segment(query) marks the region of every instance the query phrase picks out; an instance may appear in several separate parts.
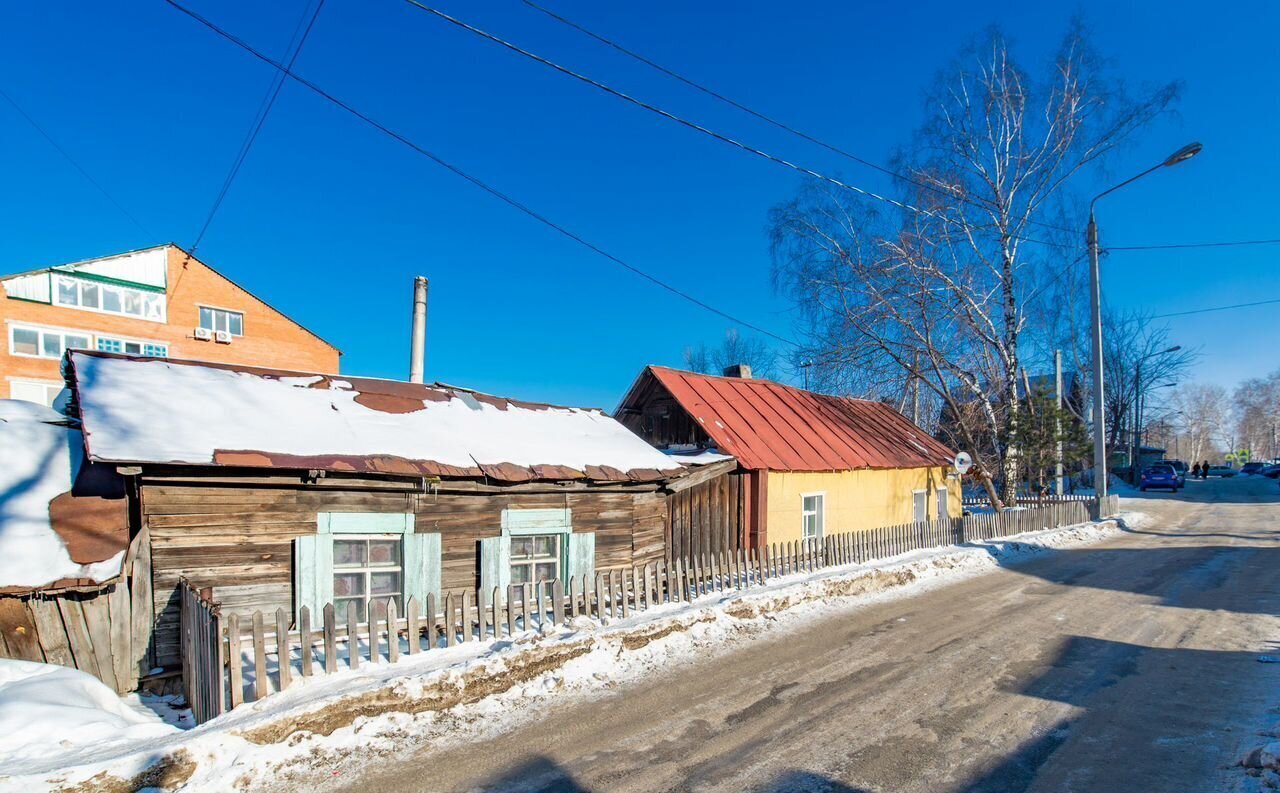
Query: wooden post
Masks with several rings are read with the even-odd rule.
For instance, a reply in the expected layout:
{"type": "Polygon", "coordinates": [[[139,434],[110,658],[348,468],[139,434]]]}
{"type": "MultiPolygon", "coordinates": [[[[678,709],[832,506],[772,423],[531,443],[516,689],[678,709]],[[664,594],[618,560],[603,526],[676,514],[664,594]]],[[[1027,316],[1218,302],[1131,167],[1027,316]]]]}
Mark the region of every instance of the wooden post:
{"type": "Polygon", "coordinates": [[[456,638],[455,634],[453,593],[449,592],[445,594],[444,603],[444,618],[443,622],[445,634],[445,643],[446,647],[450,647],[454,646],[456,638]]]}
{"type": "Polygon", "coordinates": [[[578,617],[577,582],[576,578],[571,576],[568,581],[569,615],[570,619],[578,617]]]}
{"type": "Polygon", "coordinates": [[[552,620],[554,625],[563,625],[565,620],[564,603],[564,595],[563,582],[558,578],[552,582],[552,620]]]}
{"type": "Polygon", "coordinates": [[[286,690],[291,682],[291,657],[289,635],[289,621],[283,608],[278,608],[276,612],[276,646],[279,670],[278,674],[280,691],[286,690]]]}
{"type": "Polygon", "coordinates": [[[347,614],[348,653],[349,669],[353,670],[358,669],[360,663],[359,658],[358,617],[356,609],[348,605],[347,614]]]}
{"type": "Polygon", "coordinates": [[[604,606],[605,608],[604,591],[604,577],[602,571],[596,571],[595,588],[595,603],[596,619],[601,622],[605,622],[604,606]]]}
{"type": "Polygon", "coordinates": [[[270,688],[267,682],[266,661],[264,634],[264,621],[261,611],[255,611],[252,618],[252,643],[254,655],[254,668],[255,672],[254,691],[254,699],[258,700],[270,693],[270,688]]]}
{"type": "Polygon", "coordinates": [[[533,594],[533,589],[530,584],[525,583],[521,588],[521,609],[523,621],[523,630],[528,631],[533,629],[531,617],[532,615],[530,601],[533,594]]]}
{"type": "Polygon", "coordinates": [[[508,631],[508,636],[515,636],[516,632],[516,620],[515,599],[514,594],[516,585],[509,585],[507,590],[506,609],[506,615],[508,631]]]}
{"type": "Polygon", "coordinates": [[[487,599],[483,590],[479,589],[476,592],[477,632],[479,641],[485,641],[488,637],[488,627],[487,623],[488,607],[487,599]]]}
{"type": "Polygon", "coordinates": [[[336,613],[334,604],[330,603],[324,606],[323,611],[325,659],[325,672],[333,675],[337,670],[336,628],[336,613]]]}
{"type": "Polygon", "coordinates": [[[437,602],[435,593],[428,592],[426,599],[426,611],[425,615],[427,640],[426,649],[429,650],[434,649],[437,645],[436,619],[437,615],[437,602]]]}
{"type": "Polygon", "coordinates": [[[242,705],[244,692],[242,673],[242,638],[238,615],[234,613],[229,616],[227,628],[228,646],[228,660],[231,691],[231,704],[233,708],[242,705]]]}
{"type": "Polygon", "coordinates": [[[464,590],[461,595],[461,604],[460,602],[461,616],[462,642],[469,642],[471,639],[471,619],[470,590],[464,590]]]}
{"type": "Polygon", "coordinates": [[[399,616],[397,612],[397,607],[394,598],[388,598],[386,613],[387,617],[388,639],[388,659],[390,663],[396,663],[399,659],[399,641],[398,624],[399,616]]]}
{"type": "Polygon", "coordinates": [[[408,653],[411,655],[416,654],[420,649],[419,623],[418,612],[418,604],[415,597],[411,596],[406,602],[406,633],[408,641],[408,653]]]}
{"type": "Polygon", "coordinates": [[[492,622],[494,638],[496,640],[501,638],[501,602],[500,591],[498,587],[494,587],[492,593],[491,607],[492,611],[492,622]]]}
{"type": "Polygon", "coordinates": [[[303,677],[309,677],[313,674],[312,663],[312,656],[313,638],[311,628],[309,607],[304,605],[299,610],[298,620],[301,646],[301,673],[303,677]]]}

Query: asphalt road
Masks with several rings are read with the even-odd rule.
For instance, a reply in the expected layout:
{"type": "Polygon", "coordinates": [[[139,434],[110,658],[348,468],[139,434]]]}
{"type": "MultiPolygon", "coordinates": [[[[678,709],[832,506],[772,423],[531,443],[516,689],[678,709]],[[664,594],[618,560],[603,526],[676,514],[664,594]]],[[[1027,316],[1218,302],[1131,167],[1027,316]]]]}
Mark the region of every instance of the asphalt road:
{"type": "Polygon", "coordinates": [[[1229,766],[1241,751],[1260,742],[1255,728],[1280,721],[1280,664],[1258,663],[1259,653],[1276,652],[1280,631],[1280,491],[1273,480],[1250,479],[1195,481],[1179,496],[1151,493],[1124,502],[1153,516],[1148,524],[1100,544],[1058,553],[907,598],[852,611],[756,642],[732,653],[669,670],[662,678],[616,691],[607,698],[557,708],[542,720],[485,743],[438,751],[406,742],[403,761],[350,775],[351,790],[378,792],[478,790],[561,791],[1000,791],[1177,791],[1181,793],[1243,789],[1242,771],[1229,766]]]}

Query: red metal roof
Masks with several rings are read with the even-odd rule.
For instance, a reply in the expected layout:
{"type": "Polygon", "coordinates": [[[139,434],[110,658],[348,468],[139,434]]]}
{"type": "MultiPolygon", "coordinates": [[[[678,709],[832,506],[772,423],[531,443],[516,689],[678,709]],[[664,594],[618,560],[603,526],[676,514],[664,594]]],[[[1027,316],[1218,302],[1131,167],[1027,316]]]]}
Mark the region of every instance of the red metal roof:
{"type": "Polygon", "coordinates": [[[765,380],[718,377],[653,366],[647,369],[708,434],[722,452],[734,455],[745,468],[781,471],[827,471],[925,467],[951,464],[955,453],[888,406],[878,402],[819,394],[765,380]]]}

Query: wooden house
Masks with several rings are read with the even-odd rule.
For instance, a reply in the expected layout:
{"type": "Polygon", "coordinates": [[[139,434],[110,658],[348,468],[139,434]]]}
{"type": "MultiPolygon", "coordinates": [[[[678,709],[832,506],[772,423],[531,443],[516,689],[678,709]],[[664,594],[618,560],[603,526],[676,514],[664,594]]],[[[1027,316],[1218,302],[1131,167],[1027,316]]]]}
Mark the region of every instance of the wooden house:
{"type": "MultiPolygon", "coordinates": [[[[954,453],[896,411],[882,403],[820,394],[751,377],[748,367],[733,367],[736,376],[718,377],[650,365],[639,376],[614,414],[622,423],[653,446],[673,455],[728,454],[737,460],[737,469],[717,485],[725,497],[716,501],[715,510],[732,516],[741,541],[750,547],[824,537],[827,532],[841,532],[962,516],[960,486],[951,469],[954,453]]],[[[676,531],[668,541],[681,542],[676,531]]]]}
{"type": "Polygon", "coordinates": [[[598,568],[629,566],[663,557],[668,490],[691,476],[682,465],[637,438],[606,413],[498,398],[462,388],[88,352],[70,352],[65,367],[72,398],[68,411],[81,421],[86,459],[122,474],[132,497],[133,578],[143,578],[151,594],[136,622],[147,627],[135,641],[135,664],[160,678],[180,669],[179,581],[210,591],[224,614],[322,609],[327,602],[365,617],[380,604],[455,590],[506,591],[505,584],[591,573],[598,568]]]}

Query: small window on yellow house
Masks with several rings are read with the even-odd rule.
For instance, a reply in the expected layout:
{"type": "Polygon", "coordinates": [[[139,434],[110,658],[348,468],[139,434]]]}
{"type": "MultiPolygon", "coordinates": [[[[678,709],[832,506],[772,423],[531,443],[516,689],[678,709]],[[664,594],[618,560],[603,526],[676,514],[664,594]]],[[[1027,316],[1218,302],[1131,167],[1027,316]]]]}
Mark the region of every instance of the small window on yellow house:
{"type": "Polygon", "coordinates": [[[939,487],[936,492],[937,506],[937,510],[936,519],[941,520],[947,518],[949,515],[948,489],[944,487],[939,487]]]}
{"type": "Polygon", "coordinates": [[[913,493],[913,522],[923,522],[928,520],[927,490],[915,490],[913,493]]]}
{"type": "Polygon", "coordinates": [[[824,535],[824,505],[825,495],[820,493],[802,495],[802,535],[804,539],[821,539],[824,535]]]}

